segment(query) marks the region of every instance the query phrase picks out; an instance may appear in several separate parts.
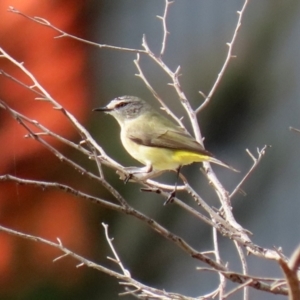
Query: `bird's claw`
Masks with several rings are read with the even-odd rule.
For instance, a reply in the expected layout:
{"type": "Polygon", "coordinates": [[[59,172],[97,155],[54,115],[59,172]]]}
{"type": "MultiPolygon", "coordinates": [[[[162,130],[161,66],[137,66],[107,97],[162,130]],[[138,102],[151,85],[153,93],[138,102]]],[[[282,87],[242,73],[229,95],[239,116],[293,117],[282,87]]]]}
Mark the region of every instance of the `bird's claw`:
{"type": "Polygon", "coordinates": [[[176,191],[174,189],[169,195],[167,199],[164,203],[164,205],[168,205],[167,204],[175,202],[174,201],[174,199],[176,195],[176,191]]]}

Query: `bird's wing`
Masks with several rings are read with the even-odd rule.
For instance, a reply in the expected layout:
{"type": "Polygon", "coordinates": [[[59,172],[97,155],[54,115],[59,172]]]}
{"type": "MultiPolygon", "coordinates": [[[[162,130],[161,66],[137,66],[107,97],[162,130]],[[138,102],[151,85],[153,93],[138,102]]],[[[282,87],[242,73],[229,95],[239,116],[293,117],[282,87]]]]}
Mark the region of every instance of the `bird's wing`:
{"type": "Polygon", "coordinates": [[[188,151],[205,155],[212,157],[213,155],[209,152],[204,149],[191,135],[182,128],[165,118],[158,118],[152,117],[151,121],[141,126],[131,126],[127,131],[127,138],[141,145],[152,147],[166,148],[179,150],[188,151]]]}

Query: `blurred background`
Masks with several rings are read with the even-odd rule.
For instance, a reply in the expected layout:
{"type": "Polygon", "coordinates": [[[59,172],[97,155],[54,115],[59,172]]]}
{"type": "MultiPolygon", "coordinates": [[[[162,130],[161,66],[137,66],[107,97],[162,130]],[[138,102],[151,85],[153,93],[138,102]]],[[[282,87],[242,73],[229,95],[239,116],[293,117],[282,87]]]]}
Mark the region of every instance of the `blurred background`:
{"type": "MultiPolygon", "coordinates": [[[[254,154],[265,145],[271,145],[260,164],[243,186],[246,196],[237,194],[232,201],[234,213],[239,223],[253,233],[253,242],[266,248],[281,247],[288,257],[299,243],[300,232],[299,217],[300,135],[289,130],[290,125],[299,128],[300,61],[299,57],[300,2],[296,0],[250,2],[246,10],[233,52],[237,57],[232,60],[209,106],[198,115],[206,148],[222,160],[242,171],[239,175],[217,166],[213,167],[224,186],[231,192],[252,164],[244,149],[248,149],[254,154]]],[[[111,117],[90,112],[92,108],[104,105],[116,96],[133,95],[142,97],[158,108],[158,104],[139,78],[134,64],[135,54],[96,48],[68,39],[53,39],[57,34],[51,30],[7,11],[9,4],[29,15],[45,18],[57,27],[75,35],[100,43],[139,49],[145,33],[150,48],[158,54],[161,46],[162,26],[156,15],[163,15],[164,0],[146,1],[129,0],[73,1],[2,0],[0,4],[0,46],[29,69],[54,98],[78,118],[113,158],[127,166],[138,165],[125,151],[120,143],[118,125],[111,117]]],[[[109,211],[57,191],[35,189],[2,181],[0,185],[0,224],[18,230],[54,240],[59,237],[64,245],[94,261],[116,269],[105,257],[110,254],[100,222],[107,222],[116,248],[123,262],[137,280],[155,287],[196,297],[217,288],[217,275],[194,270],[200,263],[191,258],[135,219],[109,211]]],[[[238,18],[236,11],[242,9],[243,1],[178,1],[170,7],[167,22],[169,34],[164,60],[173,71],[180,65],[182,87],[193,107],[197,107],[204,101],[198,91],[208,94],[224,62],[228,50],[226,43],[231,40],[238,18]]],[[[60,253],[48,247],[0,233],[0,299],[118,299],[118,293],[124,291],[115,280],[92,269],[74,267],[78,263],[68,257],[52,263],[60,253]]],[[[25,130],[4,111],[0,110],[0,141],[1,145],[0,174],[10,174],[26,178],[60,182],[107,199],[113,198],[101,187],[64,164],[35,141],[24,138],[25,130]]],[[[212,233],[210,228],[173,205],[163,206],[164,199],[158,195],[142,194],[138,184],[124,184],[112,170],[104,169],[107,178],[133,206],[184,238],[199,251],[212,250],[212,233]]],[[[57,132],[78,143],[81,139],[69,123],[47,103],[33,101],[35,95],[2,76],[0,80],[0,97],[13,108],[41,122],[57,132]]],[[[141,65],[148,80],[167,104],[184,122],[190,131],[191,127],[167,76],[147,57],[141,56],[141,65]]],[[[217,198],[196,164],[182,170],[193,186],[210,205],[220,207],[217,198]]],[[[249,273],[256,276],[283,277],[276,263],[248,256],[249,273]]],[[[241,271],[238,255],[231,241],[220,237],[221,258],[235,271],[241,271]]],[[[92,172],[96,172],[95,165],[71,149],[49,139],[50,143],[92,172]]],[[[16,68],[1,57],[0,69],[28,82],[16,68]]],[[[286,299],[250,289],[250,299],[286,299]]],[[[174,174],[165,174],[160,181],[174,183],[174,174]]],[[[178,196],[193,206],[193,201],[184,194],[178,196]]],[[[229,299],[241,299],[241,294],[237,293],[229,299]]]]}

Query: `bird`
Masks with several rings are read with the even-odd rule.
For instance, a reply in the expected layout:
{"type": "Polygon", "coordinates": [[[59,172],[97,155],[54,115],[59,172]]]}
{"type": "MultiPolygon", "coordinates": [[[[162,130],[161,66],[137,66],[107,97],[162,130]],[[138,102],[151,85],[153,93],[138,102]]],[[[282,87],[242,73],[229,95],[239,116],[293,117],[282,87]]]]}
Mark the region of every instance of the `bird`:
{"type": "Polygon", "coordinates": [[[216,158],[208,151],[193,137],[184,129],[157,111],[147,102],[136,96],[121,96],[112,100],[104,107],[99,107],[92,110],[95,111],[102,111],[114,117],[119,124],[121,129],[120,136],[123,146],[130,155],[145,166],[136,171],[136,173],[158,171],[173,170],[179,172],[182,166],[191,164],[197,162],[207,162],[214,163],[232,170],[233,171],[240,172],[216,158]]]}

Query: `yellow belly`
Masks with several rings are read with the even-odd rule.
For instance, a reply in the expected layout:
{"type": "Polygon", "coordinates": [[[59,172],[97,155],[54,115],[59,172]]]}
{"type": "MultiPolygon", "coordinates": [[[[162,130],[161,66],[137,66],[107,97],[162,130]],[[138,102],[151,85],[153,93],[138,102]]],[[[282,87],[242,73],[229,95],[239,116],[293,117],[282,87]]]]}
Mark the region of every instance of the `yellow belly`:
{"type": "Polygon", "coordinates": [[[121,138],[124,146],[128,153],[134,158],[146,166],[151,164],[154,170],[176,170],[180,166],[186,165],[190,164],[194,162],[200,162],[207,161],[210,157],[196,153],[180,150],[167,149],[165,148],[151,147],[140,145],[128,139],[123,139],[121,138]]]}

